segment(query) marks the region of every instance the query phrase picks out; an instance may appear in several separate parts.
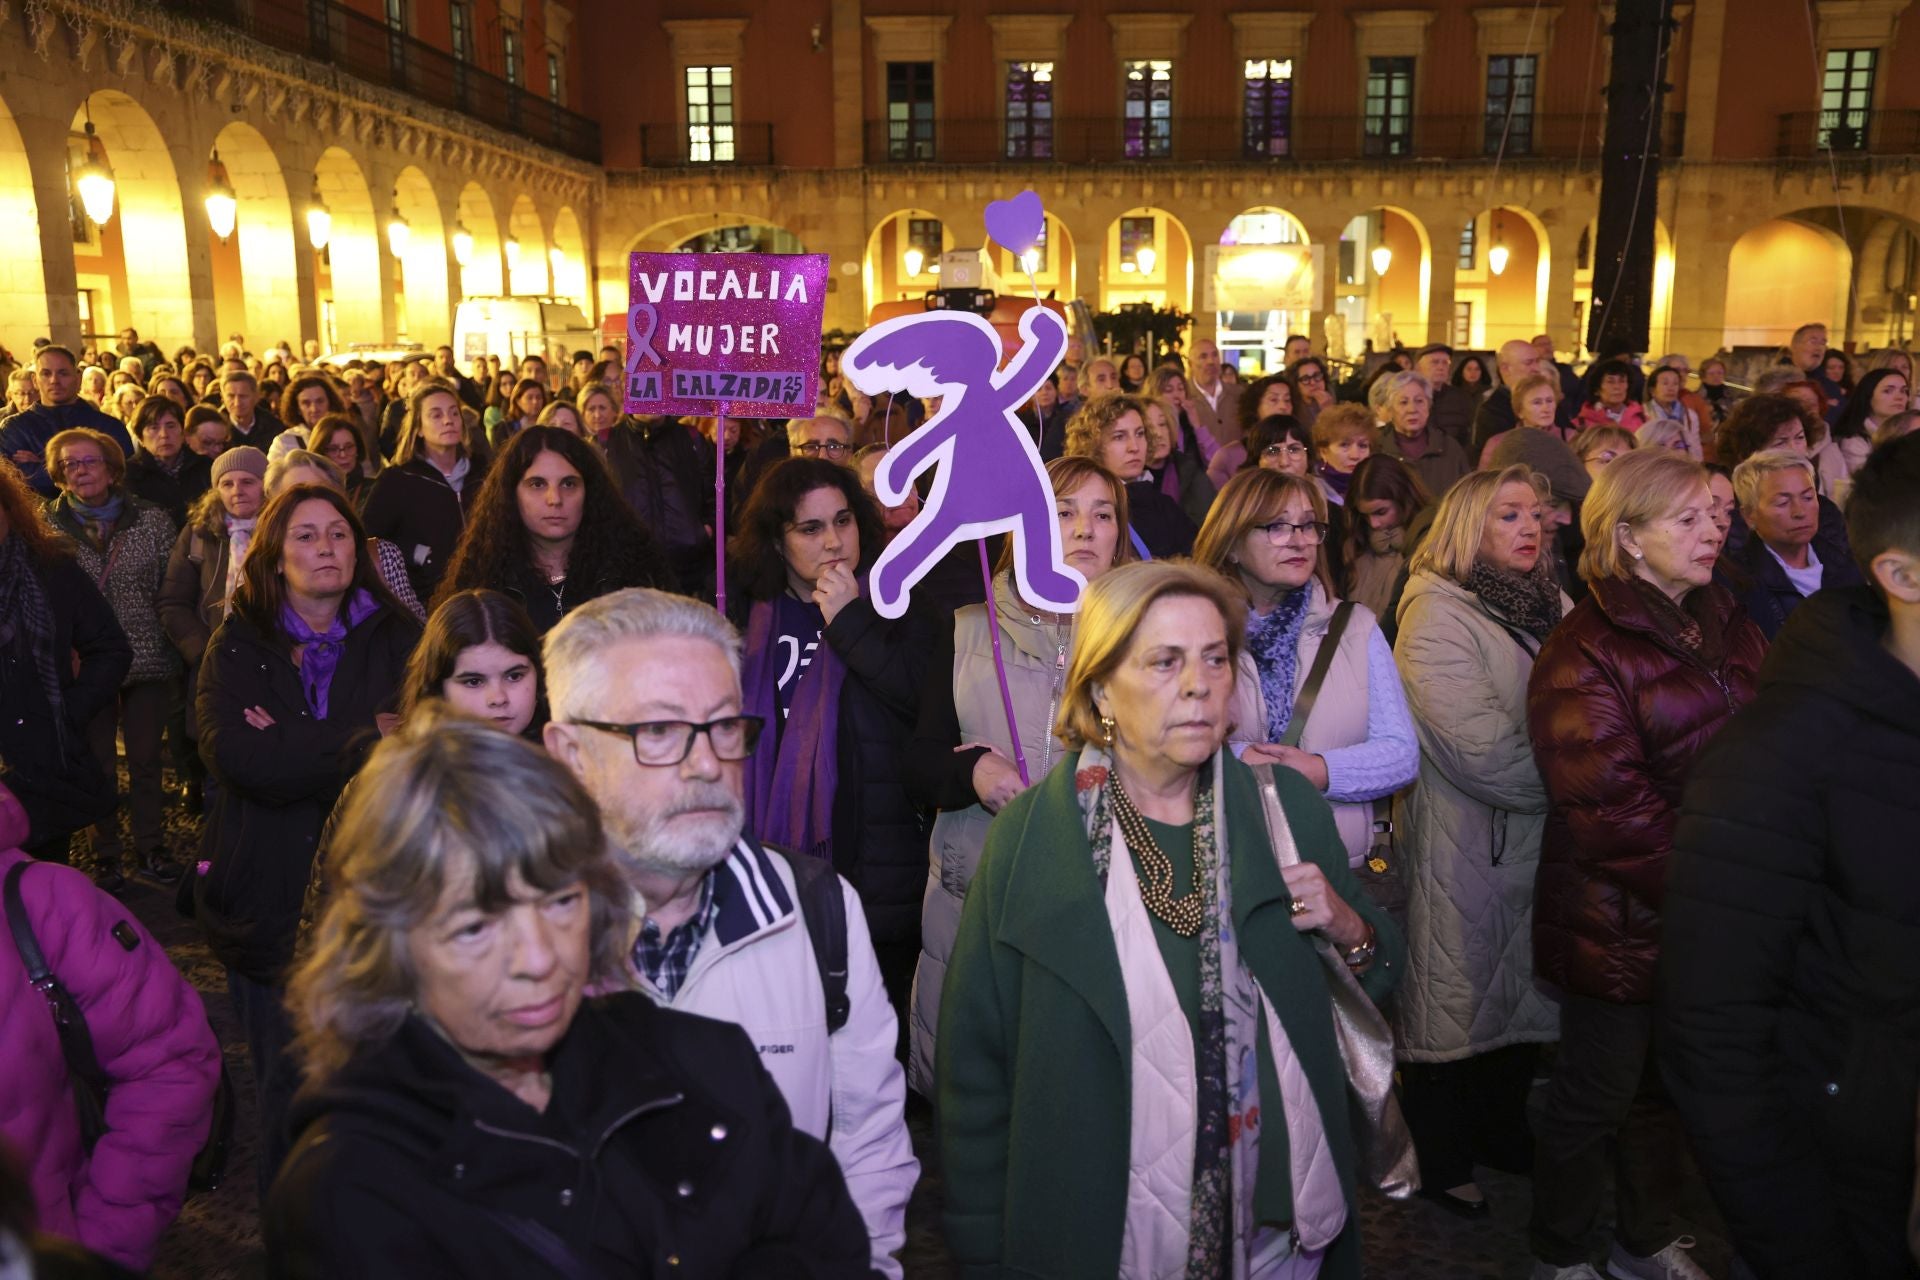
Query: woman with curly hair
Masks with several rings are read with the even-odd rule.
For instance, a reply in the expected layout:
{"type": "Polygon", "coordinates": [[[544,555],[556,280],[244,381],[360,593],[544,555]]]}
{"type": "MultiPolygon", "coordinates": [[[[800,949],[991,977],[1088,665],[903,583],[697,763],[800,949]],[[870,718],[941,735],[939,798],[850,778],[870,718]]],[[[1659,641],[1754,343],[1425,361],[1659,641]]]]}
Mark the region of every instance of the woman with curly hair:
{"type": "Polygon", "coordinates": [[[1146,559],[1190,554],[1198,527],[1177,502],[1160,491],[1146,469],[1151,450],[1144,403],[1139,397],[1121,393],[1090,398],[1066,426],[1065,455],[1088,457],[1100,463],[1126,484],[1132,522],[1129,534],[1136,552],[1146,559]]]}
{"type": "Polygon", "coordinates": [[[597,452],[581,437],[560,427],[534,426],[517,432],[508,442],[478,494],[436,600],[474,587],[498,590],[521,602],[543,635],[570,610],[591,599],[627,587],[675,588],[673,573],[658,543],[625,503],[597,452]]]}

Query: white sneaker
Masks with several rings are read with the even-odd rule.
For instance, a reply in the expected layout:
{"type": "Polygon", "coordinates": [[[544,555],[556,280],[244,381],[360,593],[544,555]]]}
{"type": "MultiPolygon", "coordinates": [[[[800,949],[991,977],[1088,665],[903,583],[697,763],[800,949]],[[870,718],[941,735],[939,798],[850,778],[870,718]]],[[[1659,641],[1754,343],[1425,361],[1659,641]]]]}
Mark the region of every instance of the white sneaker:
{"type": "Polygon", "coordinates": [[[1535,1261],[1529,1280],[1606,1280],[1591,1265],[1583,1263],[1570,1267],[1561,1268],[1549,1263],[1535,1261]]]}
{"type": "Polygon", "coordinates": [[[1612,1245],[1606,1267],[1606,1275],[1617,1280],[1712,1280],[1709,1274],[1685,1254],[1697,1243],[1691,1235],[1683,1235],[1651,1257],[1639,1257],[1626,1252],[1617,1242],[1612,1245]]]}

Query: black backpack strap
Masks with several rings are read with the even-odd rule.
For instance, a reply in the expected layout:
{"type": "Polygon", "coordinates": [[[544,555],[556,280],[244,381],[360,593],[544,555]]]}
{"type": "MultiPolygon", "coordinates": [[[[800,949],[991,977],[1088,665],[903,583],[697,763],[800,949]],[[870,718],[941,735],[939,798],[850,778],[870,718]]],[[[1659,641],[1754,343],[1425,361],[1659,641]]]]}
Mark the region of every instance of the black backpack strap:
{"type": "Polygon", "coordinates": [[[50,1011],[72,1084],[83,1142],[89,1152],[106,1129],[104,1116],[109,1080],[99,1063],[88,1025],[76,1000],[51,971],[27,915],[21,888],[22,876],[31,863],[23,860],[10,867],[0,890],[7,924],[32,986],[45,998],[50,1011]]]}
{"type": "Polygon", "coordinates": [[[798,904],[810,938],[825,997],[827,1029],[830,1035],[845,1027],[851,1011],[848,990],[849,953],[847,916],[839,879],[830,861],[769,844],[763,847],[784,857],[793,871],[798,904]]]}

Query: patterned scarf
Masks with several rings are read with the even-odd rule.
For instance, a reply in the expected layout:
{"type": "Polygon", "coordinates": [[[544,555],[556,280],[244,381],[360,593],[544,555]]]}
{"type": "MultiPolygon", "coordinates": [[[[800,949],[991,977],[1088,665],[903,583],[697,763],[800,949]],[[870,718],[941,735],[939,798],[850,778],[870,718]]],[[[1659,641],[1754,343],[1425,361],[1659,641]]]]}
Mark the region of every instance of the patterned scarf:
{"type": "Polygon", "coordinates": [[[1637,576],[1630,579],[1631,585],[1645,605],[1659,631],[1696,659],[1716,670],[1723,662],[1725,654],[1723,622],[1713,606],[1711,589],[1706,587],[1694,588],[1678,603],[1650,582],[1637,576]]]}
{"type": "Polygon", "coordinates": [[[1298,643],[1312,594],[1311,582],[1282,596],[1265,617],[1250,612],[1245,646],[1254,658],[1267,717],[1268,742],[1280,742],[1290,722],[1298,660],[1298,643]]]}
{"type": "Polygon", "coordinates": [[[65,756],[67,726],[62,688],[54,646],[56,629],[46,591],[23,539],[15,536],[0,537],[0,631],[12,631],[6,639],[17,651],[23,647],[49,705],[53,727],[62,760],[65,756]]]}
{"type": "Polygon", "coordinates": [[[68,508],[85,527],[88,536],[98,550],[104,551],[110,542],[112,532],[124,509],[125,495],[117,491],[111,491],[107,500],[96,506],[89,506],[70,493],[66,497],[68,508]]]}
{"type": "Polygon", "coordinates": [[[1562,609],[1560,589],[1549,557],[1541,556],[1532,572],[1523,575],[1495,568],[1477,559],[1463,584],[1497,618],[1519,628],[1542,642],[1560,621],[1562,609]]]}
{"type": "Polygon", "coordinates": [[[293,645],[303,647],[298,665],[303,690],[309,710],[317,720],[325,721],[328,716],[330,687],[348,634],[379,608],[376,601],[366,589],[357,589],[326,631],[317,633],[293,608],[291,602],[283,602],[280,622],[293,645]]]}
{"type": "MultiPolygon", "coordinates": [[[[1260,1033],[1259,995],[1252,975],[1240,961],[1232,919],[1229,875],[1217,827],[1221,817],[1215,795],[1221,762],[1219,752],[1196,778],[1194,805],[1195,882],[1204,907],[1200,934],[1200,1004],[1196,1050],[1196,1111],[1187,1280],[1210,1280],[1235,1274],[1242,1230],[1250,1220],[1254,1179],[1258,1164],[1259,1097],[1256,1044],[1260,1033]]],[[[1074,780],[1097,876],[1104,890],[1114,857],[1126,856],[1107,793],[1111,759],[1102,748],[1089,744],[1081,754],[1074,780]]]]}
{"type": "Polygon", "coordinates": [[[227,578],[222,604],[230,603],[232,596],[242,580],[242,566],[250,544],[257,517],[240,519],[230,516],[224,517],[229,538],[227,578]]]}

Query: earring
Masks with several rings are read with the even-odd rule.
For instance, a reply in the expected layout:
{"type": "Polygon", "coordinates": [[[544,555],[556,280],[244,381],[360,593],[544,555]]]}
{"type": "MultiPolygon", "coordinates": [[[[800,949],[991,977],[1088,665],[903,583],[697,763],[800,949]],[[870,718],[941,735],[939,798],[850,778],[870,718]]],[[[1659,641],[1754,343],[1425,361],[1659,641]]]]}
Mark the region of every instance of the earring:
{"type": "Polygon", "coordinates": [[[1644,560],[1644,553],[1638,550],[1630,552],[1636,561],[1640,561],[1644,560]]]}
{"type": "Polygon", "coordinates": [[[1106,745],[1112,745],[1115,738],[1115,722],[1111,716],[1103,715],[1099,718],[1106,745]]]}

